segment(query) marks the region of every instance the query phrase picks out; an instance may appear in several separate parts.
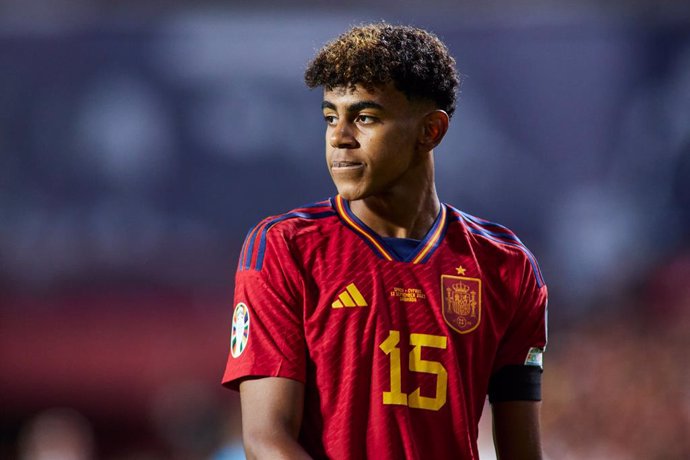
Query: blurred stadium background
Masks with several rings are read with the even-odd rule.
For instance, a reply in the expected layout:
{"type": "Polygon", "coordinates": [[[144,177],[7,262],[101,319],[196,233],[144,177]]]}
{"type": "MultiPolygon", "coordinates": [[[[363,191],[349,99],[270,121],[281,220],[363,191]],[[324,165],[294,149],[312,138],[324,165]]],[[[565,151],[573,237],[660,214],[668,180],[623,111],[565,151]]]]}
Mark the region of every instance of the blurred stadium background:
{"type": "MultiPolygon", "coordinates": [[[[333,8],[315,1],[182,2],[0,0],[0,459],[240,459],[238,397],[218,385],[227,355],[235,261],[246,230],[261,218],[335,193],[324,166],[320,94],[303,88],[302,73],[306,62],[320,45],[352,24],[379,19],[431,28],[449,45],[465,78],[458,111],[446,140],[437,152],[439,190],[443,201],[513,228],[538,257],[550,288],[550,341],[546,361],[543,420],[546,455],[550,459],[690,459],[690,4],[682,1],[572,2],[428,1],[420,8],[409,2],[353,2],[333,8]]],[[[487,411],[482,426],[483,458],[492,458],[487,411]]]]}

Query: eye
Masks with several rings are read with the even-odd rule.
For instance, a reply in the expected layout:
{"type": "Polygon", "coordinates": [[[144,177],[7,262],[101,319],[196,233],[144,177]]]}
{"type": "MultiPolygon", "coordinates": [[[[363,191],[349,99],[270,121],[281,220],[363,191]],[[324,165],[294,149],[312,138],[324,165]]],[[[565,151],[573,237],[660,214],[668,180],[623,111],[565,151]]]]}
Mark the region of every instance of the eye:
{"type": "Polygon", "coordinates": [[[334,126],[337,122],[337,117],[333,115],[324,115],[324,119],[327,125],[332,126],[334,126]]]}
{"type": "Polygon", "coordinates": [[[377,118],[369,115],[358,115],[355,121],[360,124],[362,124],[366,125],[375,123],[377,120],[377,118]]]}

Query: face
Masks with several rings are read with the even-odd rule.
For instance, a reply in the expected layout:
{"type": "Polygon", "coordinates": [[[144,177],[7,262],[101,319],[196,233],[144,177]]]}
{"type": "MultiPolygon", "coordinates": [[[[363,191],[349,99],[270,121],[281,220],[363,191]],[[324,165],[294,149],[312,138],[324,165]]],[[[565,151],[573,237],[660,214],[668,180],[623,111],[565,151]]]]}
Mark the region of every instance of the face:
{"type": "Polygon", "coordinates": [[[405,182],[414,172],[414,167],[419,160],[417,141],[422,124],[424,113],[419,105],[412,102],[392,85],[388,85],[370,90],[357,85],[354,90],[340,87],[324,91],[323,113],[326,124],[326,158],[330,173],[339,193],[347,200],[352,201],[386,193],[397,187],[404,187],[405,182]]]}

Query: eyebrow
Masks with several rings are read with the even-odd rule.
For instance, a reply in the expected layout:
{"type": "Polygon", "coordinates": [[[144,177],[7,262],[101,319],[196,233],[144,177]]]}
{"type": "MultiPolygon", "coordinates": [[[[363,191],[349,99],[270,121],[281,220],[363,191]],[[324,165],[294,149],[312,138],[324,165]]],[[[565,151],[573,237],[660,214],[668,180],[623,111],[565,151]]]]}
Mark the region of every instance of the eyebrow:
{"type": "MultiPolygon", "coordinates": [[[[347,112],[351,114],[356,113],[364,109],[375,109],[382,110],[385,108],[381,105],[373,101],[368,101],[360,101],[346,107],[347,112]]],[[[331,103],[330,101],[324,100],[321,105],[322,109],[329,109],[337,111],[335,104],[331,103]]]]}

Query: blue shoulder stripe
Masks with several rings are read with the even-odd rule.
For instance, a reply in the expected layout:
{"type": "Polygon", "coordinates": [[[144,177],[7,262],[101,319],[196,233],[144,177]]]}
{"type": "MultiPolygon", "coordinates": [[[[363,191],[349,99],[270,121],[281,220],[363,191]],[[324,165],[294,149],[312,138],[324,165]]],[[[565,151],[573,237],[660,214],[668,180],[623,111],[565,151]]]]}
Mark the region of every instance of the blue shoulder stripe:
{"type": "Polygon", "coordinates": [[[237,270],[242,270],[245,264],[245,260],[247,256],[247,254],[251,254],[250,246],[253,247],[253,237],[251,236],[255,231],[263,222],[263,221],[255,226],[251,227],[246,236],[243,244],[241,250],[239,258],[237,270]]]}
{"type": "Polygon", "coordinates": [[[465,220],[469,221],[474,224],[481,227],[488,234],[500,238],[505,238],[509,240],[517,242],[522,244],[521,240],[511,231],[506,227],[502,225],[484,220],[468,214],[458,210],[457,211],[465,220]],[[492,227],[500,231],[490,231],[485,227],[492,227]]]}
{"type": "Polygon", "coordinates": [[[517,248],[523,252],[527,257],[529,261],[536,279],[538,287],[541,288],[545,283],[543,276],[538,263],[535,257],[531,252],[517,236],[505,226],[481,219],[475,217],[454,208],[452,208],[456,215],[456,220],[467,223],[466,227],[470,232],[484,237],[494,242],[517,248]],[[489,230],[485,227],[492,227],[499,230],[498,232],[489,230]]]}
{"type": "Polygon", "coordinates": [[[267,233],[270,228],[276,224],[282,221],[293,218],[313,219],[317,219],[337,215],[334,210],[333,210],[312,214],[300,212],[289,213],[279,217],[270,222],[267,223],[261,234],[256,263],[254,269],[260,271],[262,267],[265,250],[267,233]]]}
{"type": "Polygon", "coordinates": [[[297,208],[301,210],[321,208],[327,208],[329,209],[319,212],[300,211],[298,210],[281,215],[272,217],[265,219],[256,226],[249,232],[242,252],[240,256],[239,271],[254,269],[258,271],[262,269],[266,246],[267,236],[268,231],[275,225],[283,221],[294,218],[299,218],[312,220],[337,215],[327,202],[297,208]]]}

